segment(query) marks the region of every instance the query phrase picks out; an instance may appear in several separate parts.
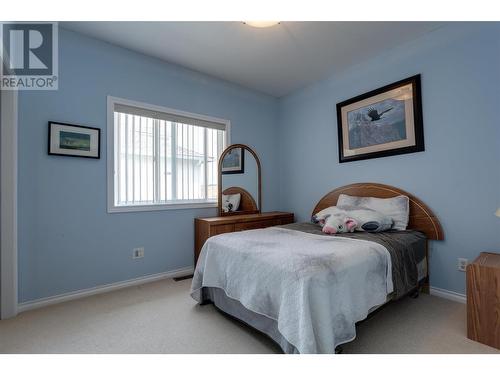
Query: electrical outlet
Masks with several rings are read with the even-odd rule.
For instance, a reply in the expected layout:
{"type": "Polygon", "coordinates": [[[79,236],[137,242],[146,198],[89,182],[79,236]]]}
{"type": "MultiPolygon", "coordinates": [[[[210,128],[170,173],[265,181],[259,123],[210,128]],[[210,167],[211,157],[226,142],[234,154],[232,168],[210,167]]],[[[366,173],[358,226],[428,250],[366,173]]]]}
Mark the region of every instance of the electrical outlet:
{"type": "Polygon", "coordinates": [[[466,267],[468,263],[468,259],[464,258],[458,258],[458,262],[457,267],[459,271],[464,272],[466,271],[466,267]]]}
{"type": "Polygon", "coordinates": [[[138,248],[134,248],[133,251],[133,259],[137,259],[145,257],[144,256],[144,247],[140,247],[138,248]]]}

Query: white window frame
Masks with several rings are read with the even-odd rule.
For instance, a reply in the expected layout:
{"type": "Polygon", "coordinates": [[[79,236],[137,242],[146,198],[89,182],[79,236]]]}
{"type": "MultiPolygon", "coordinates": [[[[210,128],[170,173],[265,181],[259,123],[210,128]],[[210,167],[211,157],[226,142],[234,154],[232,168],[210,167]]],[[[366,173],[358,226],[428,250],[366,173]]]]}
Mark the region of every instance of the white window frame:
{"type": "Polygon", "coordinates": [[[230,145],[230,135],[231,125],[229,120],[183,111],[173,109],[165,107],[111,96],[107,96],[107,132],[106,136],[107,140],[107,188],[108,213],[132,212],[183,209],[210,208],[217,207],[217,202],[188,202],[176,203],[121,206],[115,205],[115,189],[114,166],[115,162],[114,157],[114,114],[115,104],[119,104],[129,106],[186,117],[223,124],[225,127],[225,139],[226,147],[230,145]]]}

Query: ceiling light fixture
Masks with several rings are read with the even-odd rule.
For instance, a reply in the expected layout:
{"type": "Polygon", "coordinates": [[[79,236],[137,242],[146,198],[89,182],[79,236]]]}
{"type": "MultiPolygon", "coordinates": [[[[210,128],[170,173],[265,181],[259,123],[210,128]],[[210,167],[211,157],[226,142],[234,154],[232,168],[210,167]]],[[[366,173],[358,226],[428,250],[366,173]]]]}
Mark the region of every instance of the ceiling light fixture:
{"type": "Polygon", "coordinates": [[[260,28],[266,28],[274,26],[280,23],[279,21],[244,21],[243,23],[253,27],[260,28]]]}

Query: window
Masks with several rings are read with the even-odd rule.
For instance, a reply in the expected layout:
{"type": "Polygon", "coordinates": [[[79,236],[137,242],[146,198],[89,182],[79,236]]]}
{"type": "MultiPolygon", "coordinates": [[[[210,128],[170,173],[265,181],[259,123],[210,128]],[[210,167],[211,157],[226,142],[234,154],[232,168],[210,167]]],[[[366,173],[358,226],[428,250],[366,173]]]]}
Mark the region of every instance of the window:
{"type": "Polygon", "coordinates": [[[216,206],[217,197],[218,159],[226,145],[229,131],[229,124],[227,120],[216,119],[155,106],[108,97],[108,195],[109,212],[216,206]]]}

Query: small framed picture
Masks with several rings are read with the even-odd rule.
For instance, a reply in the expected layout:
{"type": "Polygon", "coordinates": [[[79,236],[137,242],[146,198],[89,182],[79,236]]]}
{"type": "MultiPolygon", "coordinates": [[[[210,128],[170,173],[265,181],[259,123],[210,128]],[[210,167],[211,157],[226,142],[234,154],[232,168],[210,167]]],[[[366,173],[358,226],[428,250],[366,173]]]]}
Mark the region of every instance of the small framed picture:
{"type": "Polygon", "coordinates": [[[100,157],[100,129],[91,127],[55,122],[49,122],[48,135],[48,155],[58,155],[78,157],[94,158],[99,159],[100,157]]]}
{"type": "Polygon", "coordinates": [[[229,151],[224,157],[222,163],[222,167],[221,174],[240,174],[244,173],[244,148],[234,148],[229,151]]]}
{"type": "Polygon", "coordinates": [[[339,162],[345,162],[396,155],[424,151],[424,142],[421,97],[420,75],[416,75],[355,97],[337,104],[338,139],[339,147],[339,162]]]}

